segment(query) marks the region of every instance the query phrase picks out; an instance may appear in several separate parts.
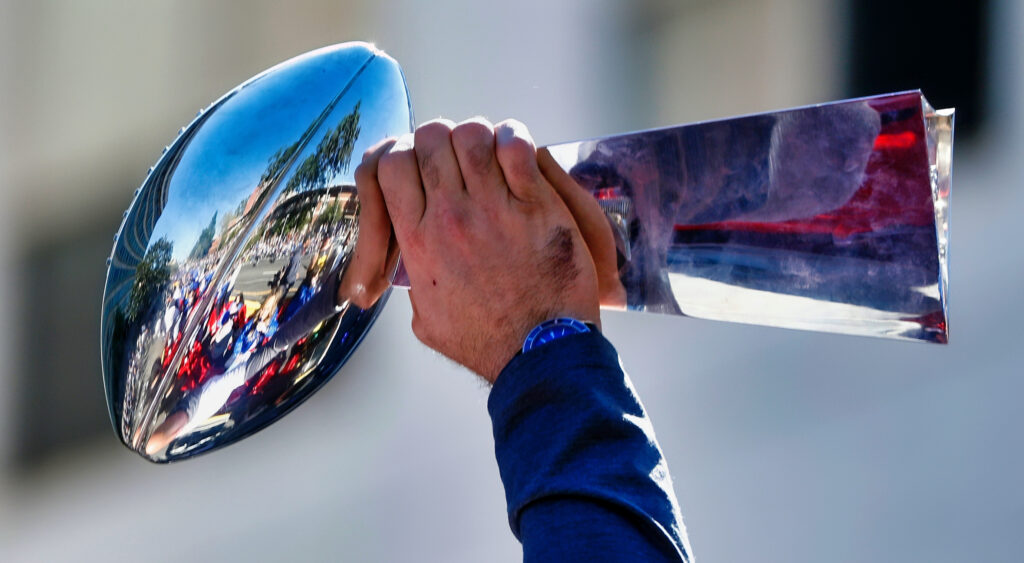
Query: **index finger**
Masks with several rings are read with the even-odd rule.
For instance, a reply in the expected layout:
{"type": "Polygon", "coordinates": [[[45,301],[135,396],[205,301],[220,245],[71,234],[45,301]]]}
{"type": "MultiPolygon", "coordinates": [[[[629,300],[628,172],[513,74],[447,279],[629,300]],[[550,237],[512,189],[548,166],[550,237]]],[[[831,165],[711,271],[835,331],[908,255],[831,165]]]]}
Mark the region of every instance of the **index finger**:
{"type": "Polygon", "coordinates": [[[393,246],[392,226],[377,176],[377,168],[380,157],[396,143],[394,138],[384,140],[370,148],[364,155],[362,163],[356,168],[355,177],[360,207],[358,225],[359,229],[354,254],[343,275],[338,290],[338,303],[348,301],[363,309],[371,307],[388,287],[393,252],[389,252],[393,246]]]}
{"type": "Polygon", "coordinates": [[[404,243],[410,234],[419,224],[425,212],[426,198],[420,175],[419,166],[414,147],[414,134],[410,133],[401,136],[377,157],[377,164],[373,167],[379,187],[389,215],[400,243],[404,243]]]}

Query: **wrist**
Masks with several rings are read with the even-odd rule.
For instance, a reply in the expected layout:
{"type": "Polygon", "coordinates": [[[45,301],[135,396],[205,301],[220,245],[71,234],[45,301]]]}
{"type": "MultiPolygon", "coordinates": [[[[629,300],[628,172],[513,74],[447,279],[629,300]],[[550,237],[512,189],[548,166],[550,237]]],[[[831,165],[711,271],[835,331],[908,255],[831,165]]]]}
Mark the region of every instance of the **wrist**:
{"type": "Polygon", "coordinates": [[[615,355],[614,348],[601,331],[591,330],[590,332],[570,335],[535,349],[525,354],[517,352],[501,370],[496,380],[492,382],[491,392],[506,393],[509,388],[518,388],[524,385],[530,386],[537,374],[559,374],[559,377],[575,377],[584,373],[591,368],[598,356],[603,357],[605,347],[615,355]]]}
{"type": "Polygon", "coordinates": [[[504,330],[497,333],[487,342],[481,342],[481,359],[491,356],[492,361],[475,362],[476,370],[472,364],[461,362],[493,385],[506,366],[523,354],[561,336],[554,336],[553,332],[560,332],[559,327],[568,334],[591,332],[600,334],[600,316],[593,317],[599,322],[589,321],[590,317],[563,313],[538,316],[539,321],[527,321],[516,324],[516,329],[506,326],[504,330]],[[559,319],[573,321],[584,330],[558,325],[553,331],[543,332],[546,326],[559,319]],[[531,340],[531,344],[527,347],[527,340],[531,340]],[[493,354],[500,351],[500,355],[493,354]]]}

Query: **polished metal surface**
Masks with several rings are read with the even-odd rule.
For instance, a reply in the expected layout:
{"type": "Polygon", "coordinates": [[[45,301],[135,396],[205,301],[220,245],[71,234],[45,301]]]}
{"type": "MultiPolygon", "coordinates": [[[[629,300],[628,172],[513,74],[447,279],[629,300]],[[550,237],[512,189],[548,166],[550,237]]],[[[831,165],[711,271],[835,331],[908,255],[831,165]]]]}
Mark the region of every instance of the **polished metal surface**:
{"type": "MultiPolygon", "coordinates": [[[[139,189],[115,240],[103,302],[102,361],[110,416],[123,442],[149,460],[163,462],[187,458],[233,442],[262,428],[302,402],[339,370],[379,313],[387,296],[365,312],[337,300],[337,286],[355,244],[359,209],[352,159],[380,139],[412,131],[412,114],[402,73],[396,62],[366,43],[349,43],[307,53],[262,73],[222,97],[180,132],[139,189]]],[[[628,309],[774,326],[946,343],[947,254],[953,110],[934,111],[917,91],[882,96],[550,146],[554,158],[600,201],[614,233],[628,309]]],[[[400,267],[394,285],[408,285],[400,267]]]]}
{"type": "Polygon", "coordinates": [[[111,419],[123,442],[150,460],[161,462],[185,458],[234,442],[272,422],[307,398],[339,369],[376,318],[387,296],[366,312],[337,301],[337,282],[354,246],[359,205],[353,174],[360,155],[376,140],[412,131],[412,115],[403,75],[396,62],[368,44],[351,43],[318,50],[280,64],[231,91],[200,114],[165,151],[139,190],[115,239],[103,301],[101,344],[104,379],[111,419]]]}
{"type": "Polygon", "coordinates": [[[619,241],[621,273],[629,309],[771,326],[946,343],[947,248],[952,139],[952,110],[935,111],[914,91],[557,145],[548,148],[562,166],[601,201],[619,241]]]}

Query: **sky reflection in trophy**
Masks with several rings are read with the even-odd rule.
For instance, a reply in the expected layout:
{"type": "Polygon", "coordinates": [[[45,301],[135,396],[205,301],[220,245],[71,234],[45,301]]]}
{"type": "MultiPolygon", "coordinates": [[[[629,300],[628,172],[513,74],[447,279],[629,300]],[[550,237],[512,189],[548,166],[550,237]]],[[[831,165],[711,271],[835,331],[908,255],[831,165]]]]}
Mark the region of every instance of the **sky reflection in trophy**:
{"type": "MultiPolygon", "coordinates": [[[[359,209],[351,161],[379,139],[412,131],[412,112],[399,64],[367,43],[352,43],[321,49],[280,64],[241,85],[200,114],[168,148],[138,192],[115,241],[103,302],[102,359],[110,417],[124,444],[154,462],[187,458],[231,443],[266,426],[308,398],[340,369],[383,307],[385,298],[366,311],[337,302],[337,285],[354,247],[359,209]]],[[[552,155],[602,204],[615,238],[628,309],[773,326],[940,342],[946,342],[946,245],[953,113],[933,111],[918,91],[551,146],[552,155]]],[[[400,269],[394,285],[407,284],[400,269]]]]}

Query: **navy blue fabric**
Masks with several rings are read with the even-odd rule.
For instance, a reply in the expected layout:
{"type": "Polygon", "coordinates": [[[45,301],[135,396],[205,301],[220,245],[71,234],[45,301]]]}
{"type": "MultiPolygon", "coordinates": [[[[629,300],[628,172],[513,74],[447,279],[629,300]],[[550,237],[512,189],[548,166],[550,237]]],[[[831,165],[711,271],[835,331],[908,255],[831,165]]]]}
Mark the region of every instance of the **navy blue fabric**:
{"type": "Polygon", "coordinates": [[[656,442],[652,426],[611,344],[598,332],[566,336],[514,358],[503,370],[491,391],[487,406],[492,419],[497,461],[505,489],[510,527],[523,546],[525,561],[690,561],[689,547],[665,460],[656,442]]]}

